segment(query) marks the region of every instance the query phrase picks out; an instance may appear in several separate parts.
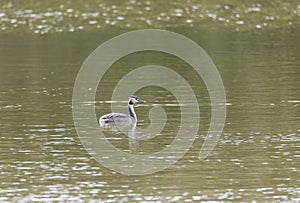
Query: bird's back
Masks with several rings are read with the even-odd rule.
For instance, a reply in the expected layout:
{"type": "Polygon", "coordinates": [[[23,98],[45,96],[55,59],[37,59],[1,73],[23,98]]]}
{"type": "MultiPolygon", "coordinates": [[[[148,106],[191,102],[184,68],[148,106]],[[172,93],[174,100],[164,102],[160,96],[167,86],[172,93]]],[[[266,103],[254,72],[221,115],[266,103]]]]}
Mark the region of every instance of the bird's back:
{"type": "Polygon", "coordinates": [[[134,119],[129,116],[129,115],[121,113],[109,113],[111,114],[106,114],[100,117],[99,122],[101,126],[104,126],[105,124],[112,123],[133,123],[134,121],[134,119]]]}

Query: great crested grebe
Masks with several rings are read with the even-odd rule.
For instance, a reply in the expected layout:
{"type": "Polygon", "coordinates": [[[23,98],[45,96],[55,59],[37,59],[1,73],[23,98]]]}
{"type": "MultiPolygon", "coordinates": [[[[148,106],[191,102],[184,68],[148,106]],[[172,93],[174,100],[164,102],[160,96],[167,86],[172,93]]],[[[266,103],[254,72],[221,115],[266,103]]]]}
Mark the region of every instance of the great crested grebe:
{"type": "Polygon", "coordinates": [[[129,113],[129,115],[121,113],[112,113],[106,114],[102,116],[99,118],[99,122],[100,126],[105,126],[105,124],[116,123],[132,124],[136,124],[137,120],[137,118],[136,114],[134,110],[134,104],[138,102],[146,102],[136,96],[130,96],[128,103],[129,113]]]}

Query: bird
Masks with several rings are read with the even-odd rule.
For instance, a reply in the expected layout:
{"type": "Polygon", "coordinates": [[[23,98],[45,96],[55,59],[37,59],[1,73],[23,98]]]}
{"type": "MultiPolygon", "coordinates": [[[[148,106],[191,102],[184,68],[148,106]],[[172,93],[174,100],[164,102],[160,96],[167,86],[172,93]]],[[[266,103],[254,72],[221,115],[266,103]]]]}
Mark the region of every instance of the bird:
{"type": "Polygon", "coordinates": [[[129,97],[128,103],[129,115],[121,113],[112,113],[106,114],[100,117],[99,119],[99,123],[101,127],[103,127],[107,124],[116,124],[114,123],[120,124],[124,124],[126,125],[131,124],[136,125],[137,121],[137,117],[134,108],[134,104],[138,102],[145,102],[145,101],[136,96],[133,95],[129,97]]]}

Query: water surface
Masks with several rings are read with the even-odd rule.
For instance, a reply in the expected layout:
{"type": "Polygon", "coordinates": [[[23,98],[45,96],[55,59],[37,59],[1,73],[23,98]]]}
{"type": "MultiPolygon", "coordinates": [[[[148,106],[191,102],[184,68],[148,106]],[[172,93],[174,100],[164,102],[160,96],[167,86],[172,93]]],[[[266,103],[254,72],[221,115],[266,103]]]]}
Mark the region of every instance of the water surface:
{"type": "MultiPolygon", "coordinates": [[[[208,130],[210,118],[210,101],[204,82],[193,76],[193,72],[185,71],[188,65],[174,56],[153,52],[146,52],[129,55],[114,64],[102,82],[103,87],[97,91],[96,102],[96,112],[98,116],[109,112],[111,91],[122,73],[126,73],[136,67],[153,63],[173,68],[190,80],[199,101],[201,113],[200,129],[192,146],[186,155],[170,168],[153,174],[142,176],[128,176],[117,173],[100,165],[84,148],[75,131],[72,115],[72,92],[75,79],[82,63],[89,54],[104,41],[128,30],[110,27],[92,31],[70,33],[66,32],[41,35],[34,34],[30,31],[23,34],[16,32],[3,32],[0,37],[0,120],[1,142],[0,165],[1,181],[0,202],[65,201],[77,202],[96,201],[125,202],[154,201],[160,202],[221,201],[267,201],[274,202],[299,201],[300,191],[299,172],[300,144],[300,133],[299,124],[300,86],[299,73],[300,57],[299,28],[291,26],[285,29],[270,28],[239,31],[215,27],[216,30],[203,28],[198,24],[197,28],[187,29],[178,25],[171,29],[192,39],[205,49],[215,63],[222,77],[227,97],[227,119],[221,139],[212,154],[204,161],[198,161],[198,154],[208,130]]],[[[148,111],[154,105],[159,105],[164,108],[170,116],[164,133],[150,140],[133,143],[125,135],[108,133],[107,137],[117,148],[130,153],[152,153],[160,150],[169,144],[173,139],[179,124],[180,113],[177,101],[168,91],[152,86],[136,93],[148,103],[136,107],[140,127],[149,125],[148,111]]],[[[126,101],[113,101],[126,109],[126,101]]]]}

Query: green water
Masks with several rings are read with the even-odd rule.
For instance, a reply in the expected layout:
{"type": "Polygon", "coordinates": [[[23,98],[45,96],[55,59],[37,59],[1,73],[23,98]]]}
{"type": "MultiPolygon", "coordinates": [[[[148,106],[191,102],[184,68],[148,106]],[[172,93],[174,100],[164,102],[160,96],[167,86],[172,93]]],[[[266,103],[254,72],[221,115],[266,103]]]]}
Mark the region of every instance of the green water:
{"type": "MultiPolygon", "coordinates": [[[[0,169],[1,180],[0,195],[0,202],[110,202],[185,202],[198,201],[275,202],[300,201],[300,158],[300,110],[300,74],[299,70],[300,62],[299,20],[294,20],[299,13],[297,2],[285,3],[277,1],[269,7],[263,4],[249,3],[242,5],[235,2],[228,5],[227,14],[223,12],[227,4],[196,4],[207,11],[230,18],[230,14],[248,8],[260,7],[260,12],[253,8],[255,17],[240,13],[250,19],[243,25],[234,23],[227,25],[221,21],[206,21],[210,18],[199,19],[195,15],[197,9],[186,11],[177,23],[175,17],[171,17],[172,24],[164,21],[152,21],[152,25],[143,25],[148,19],[157,18],[156,13],[165,13],[168,17],[170,12],[180,8],[191,8],[195,3],[171,5],[166,11],[166,4],[160,10],[156,2],[137,3],[124,1],[120,6],[116,2],[103,4],[99,11],[108,10],[106,18],[101,15],[95,19],[104,21],[114,13],[112,7],[133,6],[133,9],[122,14],[131,26],[117,26],[98,23],[101,28],[93,28],[90,17],[82,18],[78,21],[72,17],[64,17],[71,21],[53,21],[51,29],[42,35],[34,29],[45,17],[22,17],[26,23],[14,27],[12,22],[8,25],[5,19],[17,19],[18,24],[20,19],[15,17],[18,10],[49,15],[44,13],[70,9],[78,10],[79,14],[95,12],[98,8],[69,2],[53,6],[48,5],[13,3],[6,2],[2,7],[1,27],[0,42],[0,169]],[[216,148],[205,161],[198,161],[198,155],[209,127],[210,115],[210,102],[208,93],[202,81],[194,78],[193,73],[183,71],[189,66],[171,55],[147,51],[130,55],[115,63],[102,81],[104,87],[96,92],[96,112],[97,116],[110,112],[110,98],[113,87],[119,80],[120,72],[125,73],[135,67],[153,63],[171,67],[189,79],[194,88],[199,100],[201,115],[200,129],[193,145],[182,159],[168,169],[144,176],[129,176],[118,173],[104,167],[89,155],[81,143],[75,129],[72,114],[72,93],[76,76],[83,62],[93,50],[105,41],[117,35],[138,28],[163,28],[180,33],[198,43],[209,55],[216,65],[223,80],[227,99],[227,116],[224,130],[216,148]],[[256,26],[268,11],[275,17],[273,24],[263,27],[256,26]],[[156,11],[148,15],[138,13],[139,8],[146,8],[146,4],[156,11]],[[72,32],[64,29],[71,25],[78,28],[77,23],[84,24],[86,28],[72,32]],[[293,14],[289,15],[289,11],[294,9],[293,14]],[[140,20],[128,20],[136,17],[140,20]],[[28,26],[30,21],[34,27],[28,26]]],[[[132,144],[126,135],[110,133],[105,134],[114,146],[126,152],[135,153],[152,153],[160,150],[172,142],[179,124],[180,112],[175,98],[167,91],[150,85],[136,93],[148,102],[136,107],[140,127],[149,125],[148,112],[154,104],[163,106],[170,116],[163,134],[152,139],[132,144]]],[[[120,106],[127,104],[123,101],[115,101],[120,106]]]]}

